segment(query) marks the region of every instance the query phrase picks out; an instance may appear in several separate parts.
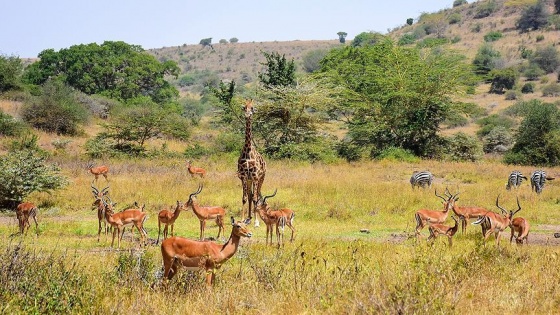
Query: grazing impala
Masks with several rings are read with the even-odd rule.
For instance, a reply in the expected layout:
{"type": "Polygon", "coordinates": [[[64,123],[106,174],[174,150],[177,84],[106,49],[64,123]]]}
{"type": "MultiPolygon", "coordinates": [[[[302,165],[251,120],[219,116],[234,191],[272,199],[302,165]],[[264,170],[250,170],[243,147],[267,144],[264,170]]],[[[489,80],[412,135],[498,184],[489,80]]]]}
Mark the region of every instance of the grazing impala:
{"type": "Polygon", "coordinates": [[[510,226],[511,221],[514,215],[521,210],[518,197],[517,198],[517,203],[518,209],[515,211],[508,211],[500,206],[498,200],[499,194],[496,200],[496,206],[501,210],[503,215],[493,212],[489,212],[485,215],[481,217],[476,221],[471,224],[479,224],[483,227],[484,239],[485,242],[493,232],[496,239],[496,244],[499,245],[500,238],[501,234],[506,228],[510,226]]]}
{"type": "Polygon", "coordinates": [[[115,213],[113,209],[116,204],[112,203],[110,198],[108,197],[102,199],[100,205],[105,208],[104,211],[106,220],[113,228],[113,234],[111,246],[112,248],[114,245],[115,236],[117,236],[118,248],[120,248],[120,243],[124,233],[124,228],[131,225],[135,226],[138,230],[140,234],[140,241],[141,245],[146,245],[147,239],[147,233],[143,226],[144,223],[147,218],[147,213],[143,212],[139,209],[131,209],[121,212],[115,213]]]}
{"type": "Polygon", "coordinates": [[[93,197],[96,198],[92,206],[96,206],[98,211],[97,213],[98,219],[98,241],[99,243],[100,236],[102,229],[102,222],[104,227],[106,238],[108,231],[107,222],[105,218],[105,207],[103,207],[103,201],[102,201],[104,197],[108,196],[109,190],[109,186],[105,187],[100,192],[94,185],[94,181],[92,181],[91,185],[93,197]]]}
{"type": "Polygon", "coordinates": [[[174,223],[179,216],[180,212],[184,209],[184,204],[178,200],[176,206],[174,213],[166,209],[160,211],[158,215],[158,238],[155,244],[159,244],[159,238],[161,230],[161,224],[164,224],[163,239],[166,239],[168,235],[168,227],[171,226],[171,236],[174,236],[174,223]]]}
{"type": "Polygon", "coordinates": [[[437,195],[437,190],[435,190],[435,195],[443,200],[443,211],[431,210],[424,209],[418,210],[415,214],[416,225],[415,232],[417,239],[420,237],[420,232],[428,223],[435,224],[440,224],[444,223],[449,213],[449,211],[452,206],[455,196],[451,195],[446,200],[443,196],[437,195]]]}
{"type": "Polygon", "coordinates": [[[253,236],[246,226],[250,221],[240,222],[235,222],[231,216],[232,230],[229,240],[224,244],[219,244],[209,241],[197,241],[179,237],[173,237],[166,239],[162,242],[161,249],[164,267],[164,278],[170,280],[177,272],[179,267],[183,266],[190,270],[198,270],[202,269],[206,271],[206,282],[209,287],[214,283],[215,277],[215,270],[220,268],[222,264],[232,257],[237,252],[241,237],[249,237],[253,236]]]}
{"type": "Polygon", "coordinates": [[[90,172],[92,174],[95,176],[95,181],[97,181],[99,176],[101,175],[102,176],[108,181],[108,176],[109,169],[107,166],[103,165],[95,167],[94,166],[93,162],[89,162],[87,166],[87,168],[90,172]]]}
{"type": "Polygon", "coordinates": [[[200,222],[200,240],[204,240],[204,236],[206,223],[206,220],[210,220],[214,219],[219,228],[217,240],[223,232],[224,228],[223,222],[226,212],[224,208],[217,206],[200,206],[196,200],[196,196],[202,191],[203,186],[200,183],[198,190],[195,192],[190,194],[188,200],[186,204],[186,208],[191,207],[194,213],[198,218],[200,222]]]}
{"type": "Polygon", "coordinates": [[[272,246],[272,231],[274,226],[276,226],[276,231],[278,246],[280,246],[283,241],[283,237],[284,227],[287,226],[291,229],[291,235],[290,242],[293,242],[294,238],[295,228],[293,225],[293,222],[295,215],[294,211],[290,209],[284,208],[276,210],[271,210],[266,200],[275,196],[278,190],[274,190],[276,191],[271,195],[266,196],[262,198],[257,202],[256,209],[259,215],[266,225],[267,227],[267,239],[266,244],[268,244],[268,236],[270,233],[270,243],[272,246]],[[282,242],[280,240],[280,236],[282,236],[282,242]]]}
{"type": "Polygon", "coordinates": [[[36,228],[36,233],[38,236],[38,224],[36,216],[38,210],[36,206],[32,203],[28,202],[23,202],[18,205],[16,209],[16,215],[18,222],[20,233],[25,236],[30,227],[29,218],[32,217],[35,222],[36,228]]]}
{"type": "Polygon", "coordinates": [[[204,178],[206,174],[206,170],[202,168],[192,166],[192,161],[188,161],[187,164],[188,171],[191,175],[191,177],[194,177],[196,175],[201,176],[199,177],[204,178]]]}
{"type": "Polygon", "coordinates": [[[452,219],[453,219],[455,223],[454,226],[449,226],[442,224],[430,224],[429,227],[430,236],[428,237],[428,241],[433,240],[431,239],[435,240],[439,235],[444,235],[448,237],[449,247],[452,247],[452,238],[456,233],[458,229],[458,220],[456,216],[452,215],[452,219]]]}
{"type": "Polygon", "coordinates": [[[516,243],[522,245],[524,241],[528,246],[528,237],[530,226],[529,222],[525,218],[519,217],[517,217],[512,220],[510,224],[511,233],[510,242],[511,243],[515,233],[516,231],[518,234],[516,238],[516,243]]]}

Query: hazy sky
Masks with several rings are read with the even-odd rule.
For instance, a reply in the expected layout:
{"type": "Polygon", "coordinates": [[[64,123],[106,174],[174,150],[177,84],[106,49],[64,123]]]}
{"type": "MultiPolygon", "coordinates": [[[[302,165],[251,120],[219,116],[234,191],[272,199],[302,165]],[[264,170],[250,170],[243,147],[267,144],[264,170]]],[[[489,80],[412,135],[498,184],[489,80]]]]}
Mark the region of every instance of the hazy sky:
{"type": "Polygon", "coordinates": [[[119,40],[131,44],[139,45],[146,49],[199,43],[201,39],[211,37],[214,44],[221,39],[238,38],[239,42],[251,42],[338,39],[337,32],[346,32],[348,41],[361,32],[374,31],[386,34],[387,30],[405,24],[407,18],[418,18],[422,12],[432,13],[452,6],[453,0],[399,0],[385,1],[363,0],[285,0],[281,1],[251,0],[222,1],[162,0],[12,0],[0,0],[1,15],[0,22],[0,55],[15,55],[23,58],[34,57],[44,49],[52,48],[57,50],[79,44],[119,40]]]}

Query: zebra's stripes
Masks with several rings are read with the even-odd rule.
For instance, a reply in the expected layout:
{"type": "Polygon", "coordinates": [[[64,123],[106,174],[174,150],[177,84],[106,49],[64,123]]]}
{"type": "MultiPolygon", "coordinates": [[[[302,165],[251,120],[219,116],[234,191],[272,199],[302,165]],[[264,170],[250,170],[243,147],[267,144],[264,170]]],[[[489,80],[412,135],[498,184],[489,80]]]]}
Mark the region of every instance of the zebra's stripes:
{"type": "Polygon", "coordinates": [[[434,177],[429,171],[415,171],[411,177],[410,180],[411,185],[413,189],[416,187],[423,187],[421,188],[431,187],[434,177]]]}
{"type": "Polygon", "coordinates": [[[523,180],[527,180],[527,177],[522,174],[521,172],[516,170],[517,171],[513,171],[509,176],[508,181],[506,185],[506,189],[509,190],[513,187],[514,188],[515,188],[519,187],[523,180]]]}
{"type": "Polygon", "coordinates": [[[535,170],[531,175],[531,185],[532,191],[534,191],[538,194],[540,194],[545,185],[547,179],[548,180],[552,180],[555,178],[551,177],[547,177],[546,172],[543,170],[535,170]]]}

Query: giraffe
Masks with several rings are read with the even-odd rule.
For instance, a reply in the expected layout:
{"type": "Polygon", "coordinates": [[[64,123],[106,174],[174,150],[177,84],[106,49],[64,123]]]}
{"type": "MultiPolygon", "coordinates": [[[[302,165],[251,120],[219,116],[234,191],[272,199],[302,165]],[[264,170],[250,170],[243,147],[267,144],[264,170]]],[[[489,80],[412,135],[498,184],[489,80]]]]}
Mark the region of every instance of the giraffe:
{"type": "MultiPolygon", "coordinates": [[[[254,112],[253,99],[248,99],[244,107],[244,113],[246,122],[244,147],[238,160],[238,170],[237,174],[242,183],[243,191],[243,209],[245,209],[245,205],[249,199],[248,212],[248,218],[252,219],[252,212],[255,211],[257,201],[261,194],[261,188],[265,177],[266,169],[266,164],[260,153],[258,153],[252,141],[252,116],[254,112]]],[[[259,226],[258,216],[255,214],[255,227],[259,226]]]]}

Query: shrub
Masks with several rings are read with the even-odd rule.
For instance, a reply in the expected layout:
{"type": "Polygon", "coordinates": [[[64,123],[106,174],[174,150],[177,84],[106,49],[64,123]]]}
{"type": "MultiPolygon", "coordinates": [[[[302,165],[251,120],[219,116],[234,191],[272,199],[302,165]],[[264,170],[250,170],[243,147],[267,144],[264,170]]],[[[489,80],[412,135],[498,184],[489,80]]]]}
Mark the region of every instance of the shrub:
{"type": "Polygon", "coordinates": [[[515,85],[517,79],[518,73],[516,69],[512,68],[508,68],[504,69],[494,69],[490,71],[489,75],[491,83],[490,93],[494,93],[499,94],[503,93],[504,89],[508,89],[508,90],[512,89],[515,85]]]}
{"type": "Polygon", "coordinates": [[[381,152],[376,158],[380,160],[384,160],[399,161],[414,163],[419,161],[419,158],[417,157],[411,152],[407,150],[400,148],[393,147],[389,147],[381,152]]]}
{"type": "Polygon", "coordinates": [[[544,35],[540,34],[536,37],[536,42],[540,42],[544,40],[544,35]]]}
{"type": "Polygon", "coordinates": [[[488,153],[495,152],[503,152],[502,148],[509,149],[513,143],[513,137],[511,133],[507,129],[502,126],[497,126],[490,131],[483,139],[483,148],[484,152],[488,153]]]}
{"type": "Polygon", "coordinates": [[[78,125],[87,121],[87,112],[84,106],[76,101],[72,89],[61,82],[56,80],[48,80],[43,87],[42,95],[25,104],[22,109],[22,115],[23,119],[34,127],[49,132],[54,132],[58,134],[75,135],[78,133],[78,125]]]}
{"type": "Polygon", "coordinates": [[[481,23],[477,23],[473,25],[471,29],[471,32],[475,33],[479,33],[480,32],[482,28],[482,24],[481,23]]]}
{"type": "Polygon", "coordinates": [[[46,157],[38,154],[30,150],[18,150],[20,151],[10,152],[6,155],[0,156],[0,178],[3,178],[0,182],[0,203],[4,206],[13,207],[33,192],[46,192],[58,189],[64,187],[68,183],[65,177],[59,174],[60,169],[57,166],[46,164],[46,157]]]}
{"type": "Polygon", "coordinates": [[[419,42],[417,45],[418,48],[430,48],[443,45],[449,43],[449,40],[445,38],[438,38],[428,37],[430,38],[426,38],[419,42]]]}
{"type": "Polygon", "coordinates": [[[244,139],[243,134],[239,133],[227,132],[222,132],[217,135],[214,144],[216,152],[222,152],[226,153],[233,152],[239,152],[240,148],[242,148],[244,143],[244,139]]]}
{"type": "Polygon", "coordinates": [[[446,138],[447,141],[446,148],[447,157],[453,161],[475,161],[479,159],[482,155],[482,147],[479,141],[475,138],[461,132],[460,132],[450,137],[446,138]]]}
{"type": "Polygon", "coordinates": [[[444,122],[444,124],[446,124],[448,128],[454,128],[467,125],[468,123],[468,119],[461,114],[458,113],[454,115],[450,115],[444,122]]]}
{"type": "Polygon", "coordinates": [[[507,130],[508,130],[514,126],[514,121],[508,117],[495,114],[490,115],[490,116],[480,119],[476,122],[481,128],[477,131],[477,135],[482,138],[489,134],[491,131],[497,127],[502,127],[507,130]]]}
{"type": "Polygon", "coordinates": [[[21,135],[26,128],[26,125],[16,120],[11,116],[0,111],[0,135],[7,136],[16,136],[21,135]]]}
{"type": "Polygon", "coordinates": [[[460,22],[462,18],[461,14],[457,13],[452,13],[448,18],[449,25],[450,24],[455,24],[460,22]]]}
{"type": "Polygon", "coordinates": [[[560,65],[560,57],[555,47],[551,45],[541,48],[537,48],[537,49],[531,58],[531,62],[535,63],[542,69],[547,73],[551,73],[555,71],[560,65]]]}
{"type": "Polygon", "coordinates": [[[549,15],[546,10],[545,4],[541,1],[536,1],[538,2],[534,5],[527,7],[523,13],[516,23],[516,29],[520,30],[520,32],[527,32],[527,31],[540,29],[548,24],[548,17],[549,15]]]}
{"type": "Polygon", "coordinates": [[[538,80],[541,76],[545,74],[544,70],[541,69],[538,65],[534,63],[530,63],[528,67],[523,71],[523,75],[530,81],[534,81],[538,80]]]}
{"type": "Polygon", "coordinates": [[[476,11],[474,15],[474,18],[478,19],[480,18],[484,18],[489,16],[498,9],[498,6],[495,0],[488,0],[490,1],[479,3],[477,7],[476,6],[476,11]]]}
{"type": "Polygon", "coordinates": [[[339,157],[343,158],[349,162],[357,161],[361,159],[363,152],[363,148],[360,146],[353,143],[349,141],[342,141],[336,144],[336,150],[339,157]]]}
{"type": "Polygon", "coordinates": [[[407,33],[405,34],[399,38],[398,43],[398,44],[402,46],[403,45],[413,44],[416,40],[416,37],[411,33],[407,33]]]}
{"type": "Polygon", "coordinates": [[[484,41],[487,42],[491,42],[499,40],[503,36],[501,32],[497,31],[492,31],[484,35],[484,41]]]}
{"type": "Polygon", "coordinates": [[[197,143],[194,144],[186,149],[185,150],[183,154],[186,158],[198,159],[211,153],[210,150],[203,146],[197,143]]]}
{"type": "Polygon", "coordinates": [[[556,97],[560,96],[560,84],[554,82],[547,85],[542,88],[542,95],[546,97],[556,97]]]}
{"type": "Polygon", "coordinates": [[[535,85],[534,83],[530,82],[526,83],[525,83],[521,89],[521,92],[525,94],[534,93],[535,85]]]}
{"type": "Polygon", "coordinates": [[[455,7],[463,5],[468,3],[467,0],[454,0],[453,5],[453,7],[455,7]]]}
{"type": "Polygon", "coordinates": [[[518,97],[518,93],[516,91],[512,90],[509,90],[505,92],[505,100],[516,100],[518,97]]]}

